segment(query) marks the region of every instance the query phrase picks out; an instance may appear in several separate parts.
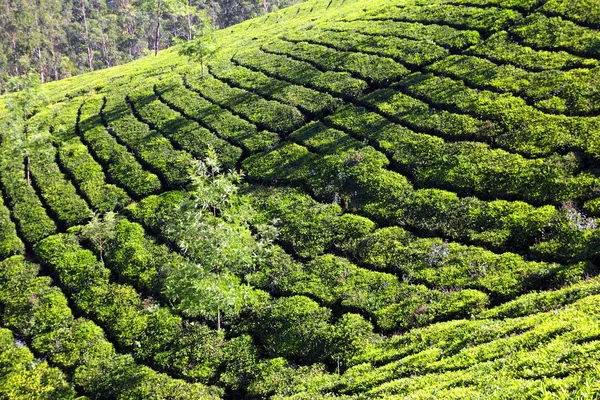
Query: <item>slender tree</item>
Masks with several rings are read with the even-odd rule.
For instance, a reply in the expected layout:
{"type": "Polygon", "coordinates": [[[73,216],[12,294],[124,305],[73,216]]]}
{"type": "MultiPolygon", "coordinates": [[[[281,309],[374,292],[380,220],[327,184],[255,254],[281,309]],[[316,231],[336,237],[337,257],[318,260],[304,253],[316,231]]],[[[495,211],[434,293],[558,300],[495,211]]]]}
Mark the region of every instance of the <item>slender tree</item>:
{"type": "Polygon", "coordinates": [[[104,265],[104,254],[110,242],[116,237],[117,217],[116,213],[112,212],[108,212],[101,216],[97,213],[93,213],[92,217],[88,224],[83,227],[80,232],[81,237],[91,242],[94,247],[98,250],[101,263],[104,265]]]}

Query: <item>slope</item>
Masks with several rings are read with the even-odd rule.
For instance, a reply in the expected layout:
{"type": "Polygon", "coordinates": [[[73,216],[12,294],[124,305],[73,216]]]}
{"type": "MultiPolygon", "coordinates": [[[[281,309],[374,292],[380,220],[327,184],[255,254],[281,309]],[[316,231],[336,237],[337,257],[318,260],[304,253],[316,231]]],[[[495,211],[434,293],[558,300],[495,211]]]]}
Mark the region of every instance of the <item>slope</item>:
{"type": "Polygon", "coordinates": [[[10,118],[10,96],[1,98],[0,197],[0,321],[40,359],[46,360],[81,396],[111,398],[325,398],[593,398],[600,394],[599,286],[600,210],[600,37],[593,4],[564,0],[322,0],[311,1],[216,32],[219,50],[204,72],[171,49],[126,65],[43,85],[44,103],[21,125],[10,118]],[[119,212],[107,245],[86,236],[84,226],[110,210],[119,212]],[[189,281],[185,294],[172,288],[189,281]],[[199,213],[208,203],[212,213],[199,213]]]}

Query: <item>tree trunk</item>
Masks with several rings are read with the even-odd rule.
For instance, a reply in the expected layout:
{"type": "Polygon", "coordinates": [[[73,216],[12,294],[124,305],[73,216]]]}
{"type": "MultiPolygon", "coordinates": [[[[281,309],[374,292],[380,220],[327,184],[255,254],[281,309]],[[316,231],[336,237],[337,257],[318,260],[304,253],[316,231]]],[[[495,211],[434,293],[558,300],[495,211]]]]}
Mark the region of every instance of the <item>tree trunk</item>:
{"type": "Polygon", "coordinates": [[[41,49],[41,47],[38,47],[37,49],[38,61],[39,59],[40,74],[41,84],[45,83],[45,68],[43,64],[42,54],[41,49]]]}
{"type": "Polygon", "coordinates": [[[220,312],[220,308],[218,308],[217,313],[217,330],[221,331],[221,323],[220,312]]]}
{"type": "Polygon", "coordinates": [[[187,16],[188,36],[188,41],[190,41],[193,39],[192,28],[192,23],[191,14],[189,11],[190,7],[189,0],[187,0],[186,4],[187,10],[187,16]]]}
{"type": "Polygon", "coordinates": [[[267,0],[262,0],[262,3],[265,14],[268,13],[268,5],[267,0]]]}
{"type": "Polygon", "coordinates": [[[160,14],[161,0],[158,0],[157,4],[156,23],[155,39],[154,44],[155,56],[157,56],[158,51],[159,47],[160,29],[160,19],[161,21],[160,14]]]}
{"type": "Polygon", "coordinates": [[[85,33],[86,42],[87,46],[88,64],[91,72],[92,70],[93,72],[93,63],[92,65],[93,56],[90,43],[89,36],[89,31],[88,27],[86,14],[85,9],[85,0],[81,0],[81,6],[84,23],[85,33]]]}
{"type": "Polygon", "coordinates": [[[100,25],[100,31],[102,42],[102,52],[104,60],[106,67],[111,67],[110,60],[108,54],[107,40],[104,29],[104,25],[102,24],[103,18],[100,14],[99,18],[100,22],[99,27],[100,25]]]}
{"type": "Polygon", "coordinates": [[[51,52],[53,61],[53,65],[54,75],[55,80],[59,80],[59,76],[58,72],[56,56],[55,47],[55,39],[52,35],[50,39],[51,48],[51,52]]]}

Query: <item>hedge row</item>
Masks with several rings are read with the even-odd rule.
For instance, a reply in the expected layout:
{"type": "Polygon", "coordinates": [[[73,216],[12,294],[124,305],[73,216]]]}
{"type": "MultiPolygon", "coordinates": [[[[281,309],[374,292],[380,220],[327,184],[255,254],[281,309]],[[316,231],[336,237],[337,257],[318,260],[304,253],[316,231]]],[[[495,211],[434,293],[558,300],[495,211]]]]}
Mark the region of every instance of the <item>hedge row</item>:
{"type": "MultiPolygon", "coordinates": [[[[368,146],[354,151],[321,156],[310,152],[304,147],[290,143],[284,143],[269,153],[254,155],[245,160],[243,165],[250,178],[263,182],[287,182],[302,186],[314,192],[320,200],[327,202],[336,200],[351,208],[364,212],[377,220],[393,221],[407,224],[429,235],[434,234],[481,244],[498,249],[522,249],[540,238],[543,232],[559,215],[556,209],[550,206],[536,208],[524,203],[499,200],[487,202],[470,197],[459,198],[456,194],[436,189],[426,189],[414,190],[404,176],[382,168],[389,163],[384,156],[368,146]]],[[[569,235],[574,234],[579,237],[590,234],[595,235],[597,230],[574,228],[559,236],[563,245],[570,241],[569,235]]],[[[582,240],[582,246],[588,250],[589,240],[582,240]]],[[[560,217],[561,222],[568,217],[560,217]]]]}
{"type": "Polygon", "coordinates": [[[497,319],[511,318],[520,317],[542,312],[546,312],[561,308],[586,297],[600,294],[600,278],[594,277],[551,291],[544,291],[534,292],[522,295],[510,301],[484,311],[477,316],[477,318],[484,319],[492,318],[497,319]]]}
{"type": "MultiPolygon", "coordinates": [[[[562,156],[556,154],[546,158],[530,159],[498,149],[491,149],[487,144],[474,142],[447,142],[438,137],[414,132],[400,125],[394,124],[380,115],[359,107],[349,105],[326,119],[333,125],[356,136],[369,140],[388,152],[401,171],[412,177],[416,185],[446,188],[465,195],[474,195],[492,198],[519,199],[537,204],[559,204],[565,201],[595,198],[594,189],[600,182],[596,176],[588,172],[581,172],[581,161],[572,153],[562,156]]],[[[407,96],[390,90],[381,90],[368,95],[365,100],[387,115],[402,115],[412,104],[406,101],[407,96]]],[[[417,118],[418,111],[412,118],[417,118]]]]}
{"type": "Polygon", "coordinates": [[[481,41],[479,31],[460,30],[444,25],[427,25],[416,22],[416,23],[384,20],[380,21],[374,20],[369,21],[355,20],[353,21],[342,21],[324,26],[323,29],[342,32],[354,32],[371,35],[380,36],[396,36],[419,40],[433,40],[436,44],[456,50],[461,50],[477,44],[481,41]]]}
{"type": "Polygon", "coordinates": [[[579,55],[592,57],[596,58],[600,57],[600,33],[596,30],[580,26],[570,21],[563,20],[561,17],[549,17],[539,13],[535,13],[530,15],[519,24],[510,30],[525,44],[539,49],[554,50],[564,50],[579,55]]]}
{"type": "Polygon", "coordinates": [[[39,397],[50,400],[75,399],[76,393],[67,380],[67,378],[61,370],[55,367],[50,367],[47,362],[36,359],[23,341],[15,339],[11,331],[4,328],[0,328],[0,373],[0,395],[4,398],[23,400],[39,397]]]}
{"type": "Polygon", "coordinates": [[[232,58],[238,64],[260,70],[279,71],[273,74],[275,77],[286,78],[291,82],[301,86],[304,85],[336,95],[347,99],[356,98],[367,88],[366,82],[352,77],[350,73],[330,71],[323,72],[308,63],[292,59],[293,58],[262,52],[256,52],[252,53],[248,52],[243,54],[236,55],[232,58]]]}
{"type": "MultiPolygon", "coordinates": [[[[135,358],[175,375],[206,383],[218,375],[218,368],[229,351],[235,351],[236,340],[226,341],[223,334],[203,324],[185,321],[168,308],[160,306],[152,297],[142,298],[131,285],[109,282],[111,271],[100,263],[91,251],[82,249],[74,235],[64,234],[49,237],[37,244],[35,249],[38,257],[56,273],[74,303],[83,313],[94,317],[120,347],[133,354],[135,358]]],[[[161,255],[160,261],[183,262],[181,258],[174,257],[144,238],[143,231],[130,232],[137,227],[122,221],[118,226],[117,240],[127,240],[119,243],[113,254],[109,253],[107,259],[109,265],[127,263],[119,266],[118,273],[138,282],[142,288],[152,283],[151,275],[163,272],[174,265],[159,265],[157,260],[148,263],[150,255],[161,255]],[[137,277],[132,269],[137,267],[144,272],[137,277]],[[143,247],[148,244],[152,246],[149,250],[143,247]]]]}
{"type": "Polygon", "coordinates": [[[249,193],[251,203],[258,212],[257,223],[264,223],[277,219],[278,238],[299,256],[314,258],[331,251],[345,255],[349,259],[369,268],[402,276],[404,281],[424,283],[431,288],[481,289],[501,300],[509,299],[532,288],[561,284],[584,278],[585,274],[594,272],[590,265],[583,264],[566,266],[550,263],[524,261],[522,257],[512,253],[496,254],[480,248],[444,241],[438,238],[420,238],[398,227],[392,227],[375,230],[375,224],[366,218],[352,214],[341,214],[341,208],[336,204],[322,204],[296,190],[272,188],[253,188],[249,193]]]}
{"type": "MultiPolygon", "coordinates": [[[[447,4],[460,5],[484,7],[487,6],[496,6],[502,8],[512,8],[526,11],[538,6],[544,1],[542,0],[437,0],[437,4],[447,4]]],[[[416,5],[428,5],[432,3],[427,0],[417,0],[413,3],[416,5]]]]}
{"type": "Polygon", "coordinates": [[[159,178],[154,174],[144,170],[131,153],[112,136],[107,131],[102,124],[99,114],[102,104],[102,100],[99,96],[85,102],[82,107],[79,127],[79,131],[82,139],[92,153],[107,170],[107,174],[115,183],[124,188],[134,197],[139,198],[161,190],[161,184],[159,178]]]}
{"type": "Polygon", "coordinates": [[[319,121],[313,121],[289,135],[289,139],[305,146],[318,153],[329,154],[339,152],[345,152],[363,147],[364,143],[353,138],[344,132],[333,128],[328,127],[319,121]]]}
{"type": "MultiPolygon", "coordinates": [[[[32,185],[27,183],[25,173],[24,150],[17,141],[10,140],[6,132],[3,132],[0,150],[0,178],[7,197],[7,205],[12,209],[13,215],[18,224],[25,243],[32,244],[43,238],[56,232],[56,226],[53,220],[49,217],[36,192],[32,185]]],[[[21,131],[17,135],[24,135],[21,131]]]]}
{"type": "Polygon", "coordinates": [[[73,177],[79,188],[86,197],[94,209],[103,212],[109,211],[126,206],[131,200],[125,191],[119,187],[105,182],[104,175],[102,168],[93,158],[86,147],[79,138],[73,138],[61,146],[58,151],[59,162],[73,177]]]}
{"type": "Polygon", "coordinates": [[[108,211],[123,207],[131,200],[123,189],[111,184],[106,184],[104,173],[101,166],[96,162],[78,136],[81,133],[78,126],[80,109],[82,105],[80,101],[72,101],[64,106],[55,108],[51,120],[51,139],[58,150],[58,163],[75,182],[85,198],[94,209],[102,211],[108,211]]]}
{"type": "Polygon", "coordinates": [[[540,10],[551,14],[560,15],[577,22],[589,25],[597,29],[600,29],[600,5],[597,1],[591,0],[576,1],[568,0],[550,0],[542,6],[540,10]]]}
{"type": "Polygon", "coordinates": [[[304,124],[305,118],[296,108],[273,101],[270,101],[244,90],[231,87],[225,83],[211,76],[202,76],[198,73],[186,75],[186,82],[193,90],[198,92],[204,97],[219,105],[231,110],[235,113],[243,116],[260,128],[283,134],[287,134],[304,124]]]}
{"type": "Polygon", "coordinates": [[[59,221],[67,226],[73,226],[81,223],[90,217],[91,211],[88,207],[86,201],[78,195],[74,186],[61,171],[56,162],[56,148],[51,144],[49,130],[50,116],[42,111],[29,120],[26,127],[27,135],[31,135],[31,142],[29,146],[29,154],[32,178],[37,190],[52,214],[59,221]]]}
{"type": "Polygon", "coordinates": [[[107,131],[118,138],[146,164],[156,173],[163,177],[169,187],[182,187],[186,185],[189,179],[188,170],[191,164],[192,157],[189,153],[175,149],[169,140],[155,131],[150,129],[148,125],[141,122],[135,117],[123,94],[111,92],[111,97],[106,99],[106,104],[102,112],[102,116],[108,127],[107,131]]]}
{"type": "Polygon", "coordinates": [[[369,82],[386,83],[395,81],[404,76],[408,75],[409,71],[406,67],[390,58],[370,54],[341,51],[324,46],[305,42],[290,42],[283,40],[277,40],[263,44],[262,49],[270,53],[284,55],[288,55],[297,59],[311,63],[315,65],[321,70],[345,72],[351,73],[369,82]]]}
{"type": "MultiPolygon", "coordinates": [[[[359,103],[367,105],[395,121],[415,129],[453,140],[463,140],[468,139],[485,141],[502,133],[497,124],[489,120],[479,119],[467,114],[454,113],[431,106],[425,102],[405,94],[397,90],[387,89],[382,89],[373,92],[359,99],[359,103]]],[[[373,116],[373,118],[383,121],[380,117],[373,116]]]]}
{"type": "Polygon", "coordinates": [[[573,115],[581,115],[598,114],[600,110],[600,102],[596,100],[600,97],[600,68],[571,70],[566,72],[560,71],[531,72],[509,65],[498,65],[490,61],[477,57],[452,55],[431,65],[427,69],[438,74],[451,76],[482,88],[514,93],[534,102],[536,107],[544,111],[573,115]]]}
{"type": "Polygon", "coordinates": [[[419,22],[446,25],[462,29],[470,30],[489,31],[493,32],[502,30],[507,28],[523,18],[517,10],[504,9],[493,7],[472,7],[459,5],[443,4],[430,5],[423,6],[397,7],[386,7],[382,10],[374,13],[365,15],[363,19],[390,19],[408,22],[419,22]]]}
{"type": "Polygon", "coordinates": [[[395,395],[415,393],[420,394],[425,398],[434,395],[449,396],[448,388],[462,388],[462,397],[467,391],[478,397],[491,390],[500,390],[511,398],[531,398],[554,392],[588,390],[587,395],[592,395],[597,389],[587,387],[581,376],[597,379],[598,373],[594,368],[600,355],[600,349],[596,337],[600,331],[594,321],[598,315],[598,296],[590,296],[565,309],[518,319],[492,323],[488,321],[458,321],[450,323],[438,324],[391,339],[387,347],[396,346],[395,356],[396,360],[379,367],[368,363],[360,364],[348,370],[342,377],[342,393],[370,390],[371,395],[385,397],[395,395]],[[573,376],[573,380],[568,379],[552,379],[556,376],[565,377],[573,376]]]}
{"type": "MultiPolygon", "coordinates": [[[[420,285],[403,283],[395,276],[387,273],[371,271],[356,266],[342,258],[329,255],[318,256],[303,266],[279,249],[275,248],[267,256],[263,256],[259,265],[247,267],[240,273],[245,280],[275,294],[294,295],[307,295],[332,308],[348,307],[374,319],[381,329],[388,331],[425,325],[434,321],[467,315],[474,310],[481,310],[488,304],[487,295],[475,290],[436,291],[420,285]]],[[[301,256],[317,256],[320,245],[331,235],[319,236],[328,225],[327,221],[328,215],[320,215],[319,210],[330,209],[341,211],[338,205],[317,205],[311,204],[314,208],[311,213],[297,214],[302,210],[295,208],[296,216],[302,215],[302,222],[294,226],[286,225],[286,218],[277,225],[283,240],[289,243],[290,236],[296,234],[291,246],[301,256]]],[[[130,210],[136,218],[145,222],[163,238],[168,238],[168,231],[172,229],[161,216],[172,212],[174,193],[144,199],[130,210]]],[[[351,237],[354,233],[349,218],[344,218],[336,224],[338,237],[351,237]]],[[[262,223],[274,220],[275,213],[255,222],[262,223]]],[[[275,352],[273,356],[286,356],[275,352]]],[[[269,197],[268,201],[277,201],[269,197]]]]}
{"type": "Polygon", "coordinates": [[[593,157],[600,157],[600,139],[596,133],[600,127],[600,119],[588,117],[568,117],[561,115],[546,114],[526,104],[524,100],[509,94],[500,94],[493,92],[468,88],[463,82],[431,75],[415,74],[397,83],[400,88],[409,95],[425,99],[429,102],[474,115],[480,118],[488,118],[499,124],[504,131],[494,139],[497,145],[507,150],[521,153],[531,156],[546,156],[559,150],[574,150],[581,151],[593,157]]]}
{"type": "Polygon", "coordinates": [[[592,67],[600,65],[597,60],[579,57],[568,53],[564,51],[556,51],[536,50],[530,47],[516,43],[508,32],[498,32],[479,44],[468,49],[466,53],[490,59],[499,63],[508,63],[513,64],[518,67],[533,71],[538,71],[575,68],[580,67],[592,67]]]}
{"type": "Polygon", "coordinates": [[[352,33],[311,29],[304,31],[289,31],[282,37],[286,40],[294,42],[305,42],[324,45],[339,50],[361,52],[385,57],[389,57],[403,64],[414,66],[421,66],[443,58],[450,53],[446,49],[428,40],[417,40],[393,37],[383,37],[352,33]]]}
{"type": "Polygon", "coordinates": [[[3,259],[13,255],[23,253],[25,249],[23,243],[17,234],[15,225],[10,218],[10,210],[5,206],[1,191],[0,192],[0,259],[3,259]]]}
{"type": "MultiPolygon", "coordinates": [[[[275,300],[266,293],[252,288],[251,284],[282,294],[285,285],[301,271],[302,266],[276,247],[267,258],[263,258],[258,266],[250,265],[240,273],[246,282],[243,286],[254,299],[245,298],[247,310],[233,317],[223,310],[221,317],[230,333],[249,332],[268,357],[284,357],[303,362],[327,361],[332,353],[347,356],[348,347],[358,352],[354,343],[347,343],[347,336],[340,336],[339,330],[352,329],[345,334],[354,336],[362,333],[351,330],[366,327],[368,335],[372,335],[372,326],[357,315],[347,315],[335,324],[330,323],[332,311],[303,296],[285,297],[275,300]]],[[[108,261],[123,278],[135,280],[139,276],[151,286],[153,281],[161,281],[177,263],[186,262],[179,256],[156,244],[153,239],[144,235],[144,230],[140,225],[121,220],[115,246],[109,254],[108,261]],[[148,262],[150,258],[156,256],[155,260],[148,262]]],[[[217,368],[222,362],[225,370],[221,367],[220,383],[238,388],[245,380],[255,378],[260,370],[271,362],[257,359],[258,354],[247,335],[227,342],[221,352],[216,348],[211,359],[217,368]],[[233,363],[231,357],[243,357],[233,363]],[[230,344],[232,353],[228,354],[230,344]]],[[[177,206],[182,198],[181,192],[167,192],[159,196],[150,196],[129,209],[134,216],[168,239],[169,222],[163,217],[177,206]]],[[[233,288],[225,284],[214,289],[221,292],[218,296],[229,299],[233,288]]],[[[221,270],[219,279],[242,283],[229,271],[221,270]]],[[[188,301],[184,295],[167,299],[175,303],[188,301]]],[[[201,287],[203,279],[215,280],[211,273],[197,283],[201,287]]]]}
{"type": "MultiPolygon", "coordinates": [[[[164,374],[160,374],[147,367],[136,364],[130,355],[117,354],[112,345],[105,337],[102,329],[90,321],[82,318],[75,319],[68,305],[67,299],[57,287],[51,285],[51,278],[38,276],[39,267],[25,261],[22,256],[14,256],[0,263],[0,304],[2,304],[2,319],[7,326],[30,340],[33,350],[46,358],[55,366],[72,372],[71,377],[76,388],[92,398],[103,396],[110,398],[135,399],[143,398],[158,399],[167,397],[179,399],[218,398],[219,392],[198,383],[192,384],[173,379],[164,374]]],[[[79,260],[71,258],[66,263],[77,269],[79,260]]]]}
{"type": "MultiPolygon", "coordinates": [[[[251,180],[270,184],[289,183],[300,186],[316,195],[318,199],[327,202],[335,201],[350,209],[358,210],[375,219],[387,223],[407,224],[427,236],[438,235],[461,241],[487,246],[502,251],[530,251],[538,257],[567,264],[583,261],[599,262],[595,248],[600,245],[600,230],[596,219],[585,215],[571,202],[564,203],[559,210],[552,206],[535,207],[520,201],[511,202],[504,200],[485,201],[470,197],[459,198],[455,193],[437,189],[414,189],[405,177],[388,169],[388,160],[384,155],[368,146],[332,154],[319,154],[310,152],[306,147],[284,141],[280,146],[267,153],[250,156],[243,164],[251,180]]],[[[596,198],[585,203],[586,208],[591,209],[597,216],[596,198]]]]}
{"type": "Polygon", "coordinates": [[[190,153],[197,158],[205,157],[209,148],[215,149],[223,166],[227,169],[234,168],[241,156],[241,149],[230,144],[226,141],[217,137],[211,132],[194,121],[185,118],[179,113],[171,109],[159,100],[152,89],[157,81],[149,79],[128,94],[136,113],[140,115],[141,119],[146,122],[164,136],[172,140],[180,147],[190,153]]]}
{"type": "Polygon", "coordinates": [[[343,258],[327,255],[316,258],[305,264],[301,274],[288,279],[283,288],[286,292],[314,297],[331,307],[338,305],[359,310],[368,316],[372,316],[380,328],[385,331],[402,330],[427,325],[435,321],[467,317],[484,309],[489,301],[487,295],[477,290],[454,290],[448,291],[432,290],[422,285],[411,284],[402,282],[394,275],[358,267],[343,258]]]}
{"type": "Polygon", "coordinates": [[[267,149],[279,141],[279,136],[272,132],[257,130],[256,126],[205,99],[198,94],[185,88],[180,75],[174,75],[165,78],[157,83],[156,90],[162,100],[172,107],[199,121],[222,137],[235,143],[239,144],[252,153],[267,149]]]}
{"type": "Polygon", "coordinates": [[[329,94],[316,91],[311,89],[268,77],[262,73],[253,71],[247,68],[227,63],[222,62],[212,67],[211,71],[215,77],[227,82],[258,94],[270,99],[291,105],[312,116],[319,117],[326,113],[330,113],[342,104],[341,100],[335,98],[329,94]]]}

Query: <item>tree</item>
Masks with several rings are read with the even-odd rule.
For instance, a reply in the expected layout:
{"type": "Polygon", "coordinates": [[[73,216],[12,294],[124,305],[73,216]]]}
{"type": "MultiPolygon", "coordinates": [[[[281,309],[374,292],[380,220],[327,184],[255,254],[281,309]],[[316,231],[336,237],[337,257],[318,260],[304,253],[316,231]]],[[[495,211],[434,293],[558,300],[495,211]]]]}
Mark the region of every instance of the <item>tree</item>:
{"type": "Polygon", "coordinates": [[[262,301],[260,293],[251,288],[248,282],[245,286],[238,275],[244,275],[254,267],[269,239],[256,238],[248,227],[253,212],[238,193],[238,186],[242,177],[241,173],[233,171],[222,173],[215,151],[209,148],[207,157],[202,161],[195,161],[188,196],[180,204],[176,212],[170,213],[164,227],[165,236],[179,245],[177,246],[195,262],[175,266],[168,274],[166,281],[166,295],[178,302],[178,308],[188,315],[202,317],[216,322],[217,328],[221,328],[223,314],[228,318],[237,317],[249,304],[262,301]]]}
{"type": "Polygon", "coordinates": [[[81,228],[80,235],[83,238],[90,241],[94,247],[98,250],[102,265],[104,265],[104,253],[112,240],[116,237],[117,231],[117,214],[113,212],[106,212],[102,218],[99,214],[94,213],[89,223],[81,228]]]}
{"type": "Polygon", "coordinates": [[[179,54],[186,56],[191,60],[200,63],[202,76],[204,76],[204,66],[207,61],[212,58],[218,49],[216,46],[215,30],[211,20],[206,11],[205,11],[198,14],[199,20],[199,25],[196,31],[196,39],[180,42],[179,43],[179,54]]]}

